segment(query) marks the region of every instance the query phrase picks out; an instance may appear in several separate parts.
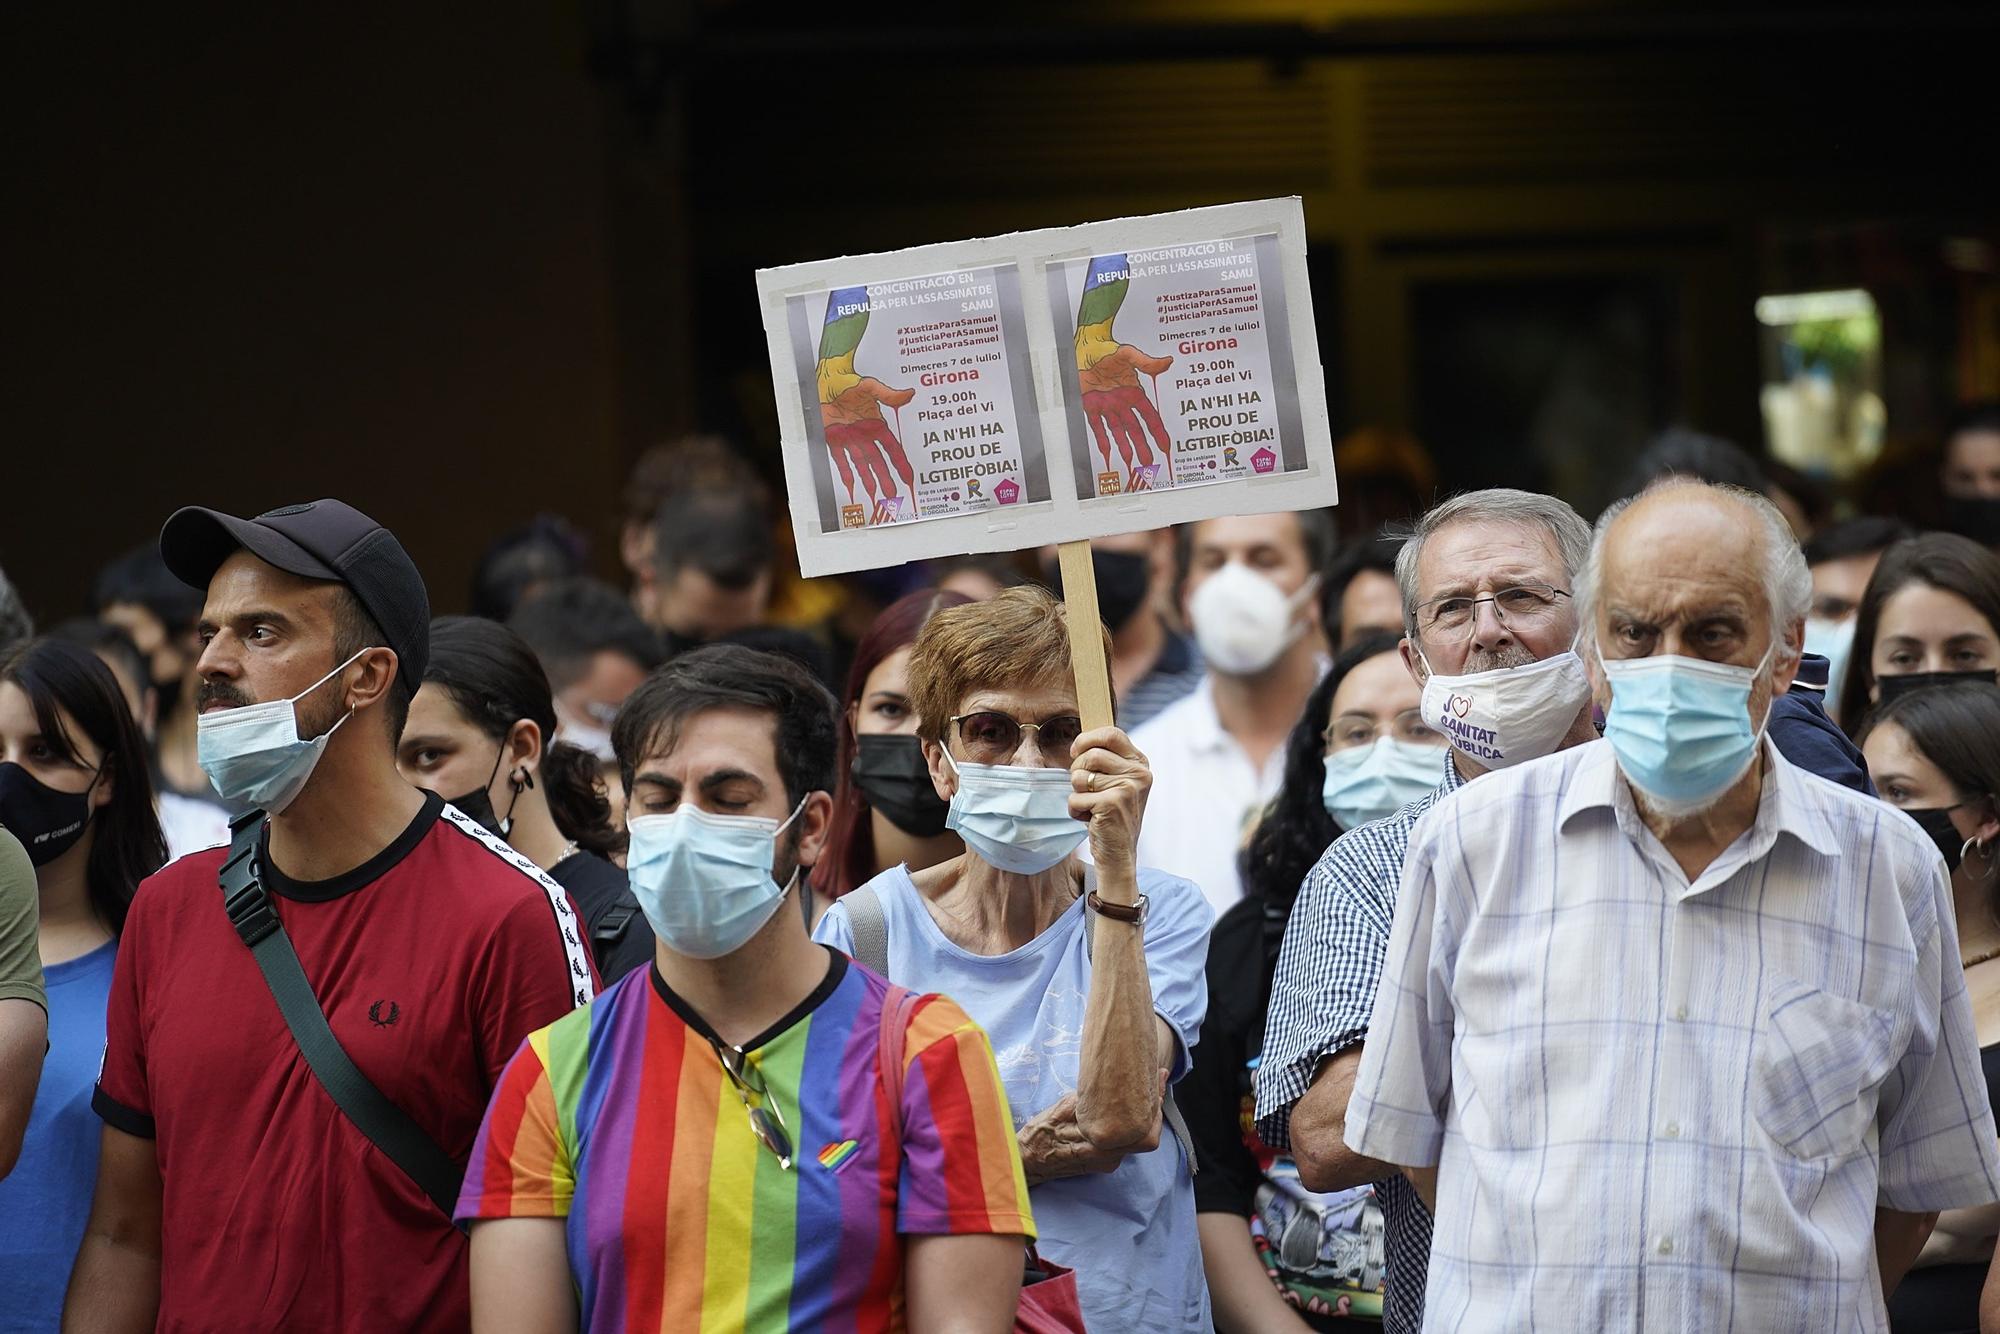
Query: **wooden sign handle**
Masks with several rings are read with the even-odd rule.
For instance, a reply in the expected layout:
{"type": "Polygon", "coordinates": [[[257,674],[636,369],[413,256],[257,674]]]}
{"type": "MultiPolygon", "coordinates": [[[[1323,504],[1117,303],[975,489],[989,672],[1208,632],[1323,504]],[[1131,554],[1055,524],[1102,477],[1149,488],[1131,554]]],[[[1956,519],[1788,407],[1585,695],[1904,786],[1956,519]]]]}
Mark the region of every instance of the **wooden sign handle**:
{"type": "Polygon", "coordinates": [[[1075,540],[1057,544],[1080,720],[1085,731],[1111,726],[1114,720],[1112,687],[1106,656],[1089,540],[1075,540]]]}

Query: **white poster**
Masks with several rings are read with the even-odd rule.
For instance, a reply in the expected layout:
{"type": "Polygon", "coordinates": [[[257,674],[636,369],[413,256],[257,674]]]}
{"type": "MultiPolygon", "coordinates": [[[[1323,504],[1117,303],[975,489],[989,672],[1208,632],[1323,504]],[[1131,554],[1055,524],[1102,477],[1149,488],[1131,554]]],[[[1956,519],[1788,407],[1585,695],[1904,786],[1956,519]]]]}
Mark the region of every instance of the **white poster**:
{"type": "Polygon", "coordinates": [[[758,272],[801,572],[814,576],[963,553],[1004,551],[1219,516],[1329,506],[1338,499],[1297,199],[1227,205],[801,264],[758,272]]]}

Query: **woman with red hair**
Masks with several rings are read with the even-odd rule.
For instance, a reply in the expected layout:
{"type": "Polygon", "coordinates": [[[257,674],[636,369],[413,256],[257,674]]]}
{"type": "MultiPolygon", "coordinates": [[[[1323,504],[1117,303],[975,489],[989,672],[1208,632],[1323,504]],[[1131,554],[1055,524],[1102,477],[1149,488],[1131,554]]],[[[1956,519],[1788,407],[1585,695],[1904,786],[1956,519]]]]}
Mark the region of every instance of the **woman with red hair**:
{"type": "Polygon", "coordinates": [[[907,670],[911,647],[921,629],[937,611],[971,601],[961,594],[926,588],[906,595],[880,613],[857,645],[844,692],[833,824],[826,849],[811,878],[818,916],[838,897],[890,867],[906,863],[914,872],[962,854],[960,837],[944,829],[947,803],[936,794],[916,731],[917,719],[908,697],[907,670]]]}

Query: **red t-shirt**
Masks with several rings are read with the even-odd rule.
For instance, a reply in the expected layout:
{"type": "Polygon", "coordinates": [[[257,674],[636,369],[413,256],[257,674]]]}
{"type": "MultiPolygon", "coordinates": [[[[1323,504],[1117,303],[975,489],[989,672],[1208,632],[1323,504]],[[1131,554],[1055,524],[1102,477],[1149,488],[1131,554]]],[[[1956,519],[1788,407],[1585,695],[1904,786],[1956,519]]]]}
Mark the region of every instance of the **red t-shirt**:
{"type": "MultiPolygon", "coordinates": [[[[345,1117],[308,1068],[251,954],[226,918],[217,877],[223,849],[185,856],[141,884],[123,932],[108,1008],[106,1053],[94,1103],[106,1123],[155,1140],[164,1189],[159,1330],[464,1330],[469,1322],[465,1240],[414,1183],[345,1117]]],[[[336,1037],[362,1073],[461,1164],[467,1159],[492,1087],[525,1036],[591,998],[596,984],[573,906],[554,880],[434,795],[391,846],[354,871],[326,882],[294,883],[262,856],[263,881],[336,1037]]]]}

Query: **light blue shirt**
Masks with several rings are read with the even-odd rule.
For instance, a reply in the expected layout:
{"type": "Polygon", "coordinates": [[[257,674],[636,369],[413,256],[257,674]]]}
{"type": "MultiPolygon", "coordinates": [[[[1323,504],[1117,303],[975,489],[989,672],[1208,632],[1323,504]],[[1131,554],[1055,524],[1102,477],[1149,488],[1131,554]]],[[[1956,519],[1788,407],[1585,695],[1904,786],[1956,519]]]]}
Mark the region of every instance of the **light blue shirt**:
{"type": "MultiPolygon", "coordinates": [[[[1028,945],[996,957],[971,954],[948,939],[929,914],[905,867],[898,866],[869,882],[884,907],[890,979],[901,986],[951,997],[987,1031],[1017,1128],[1077,1088],[1090,963],[1086,946],[1087,908],[1080,899],[1028,945]]],[[[1112,1173],[1049,1181],[1030,1189],[1041,1254],[1076,1271],[1083,1314],[1092,1330],[1211,1331],[1212,1325],[1198,1242],[1190,1167],[1175,1137],[1164,1130],[1157,1150],[1128,1156],[1112,1173]]],[[[1149,900],[1144,946],[1155,1009],[1179,1040],[1171,1079],[1183,1077],[1206,1010],[1205,963],[1213,913],[1195,884],[1157,871],[1140,870],[1139,887],[1149,900]]],[[[836,902],[813,933],[819,941],[851,953],[854,944],[845,908],[836,902]]]]}
{"type": "Polygon", "coordinates": [[[89,1215],[97,1172],[102,1122],[92,1109],[92,1096],[105,1045],[107,1006],[117,942],[109,942],[82,956],[44,969],[48,1000],[48,1049],[18,1164],[0,1184],[0,1333],[39,1334],[57,1329],[68,1279],[89,1215]]]}

